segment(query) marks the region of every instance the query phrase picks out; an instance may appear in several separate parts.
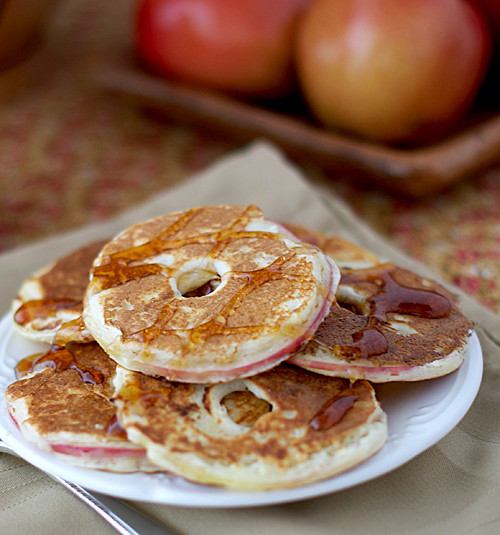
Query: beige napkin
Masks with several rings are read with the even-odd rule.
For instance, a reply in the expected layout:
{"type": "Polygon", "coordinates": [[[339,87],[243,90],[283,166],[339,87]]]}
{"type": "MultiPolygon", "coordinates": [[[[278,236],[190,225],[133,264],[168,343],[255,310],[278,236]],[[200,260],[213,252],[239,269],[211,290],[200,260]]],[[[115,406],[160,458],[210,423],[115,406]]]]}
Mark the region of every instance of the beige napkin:
{"type": "MultiPolygon", "coordinates": [[[[184,535],[226,534],[237,535],[309,535],[410,533],[415,534],[492,534],[500,531],[500,318],[462,294],[462,306],[467,315],[475,321],[485,358],[484,380],[478,396],[470,411],[456,428],[436,445],[402,467],[382,477],[354,488],[326,496],[292,504],[244,509],[196,509],[136,503],[140,509],[184,535]]],[[[257,143],[242,151],[231,155],[201,174],[108,222],[50,238],[0,257],[0,309],[6,312],[17,287],[29,273],[62,253],[99,236],[110,236],[132,223],[166,212],[204,204],[258,204],[269,218],[300,223],[321,231],[343,235],[383,257],[428,275],[435,276],[396,250],[369,229],[338,199],[321,186],[309,184],[300,173],[272,147],[264,143],[257,143]]],[[[0,453],[0,534],[62,534],[115,533],[104,522],[45,475],[18,459],[0,453]]]]}

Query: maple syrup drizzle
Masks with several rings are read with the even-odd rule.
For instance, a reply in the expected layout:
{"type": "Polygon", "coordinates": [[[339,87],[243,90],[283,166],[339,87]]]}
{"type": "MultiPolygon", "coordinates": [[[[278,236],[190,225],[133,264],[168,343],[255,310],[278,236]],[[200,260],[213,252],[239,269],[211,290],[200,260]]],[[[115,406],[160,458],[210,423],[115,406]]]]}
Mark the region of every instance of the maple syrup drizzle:
{"type": "MultiPolygon", "coordinates": [[[[232,224],[230,228],[222,231],[192,236],[188,238],[176,238],[175,235],[186,227],[197,214],[201,212],[202,208],[196,208],[188,211],[181,217],[157,236],[145,243],[107,255],[103,257],[104,265],[110,264],[115,268],[118,266],[125,267],[134,262],[143,261],[148,258],[168,251],[177,249],[183,246],[199,244],[211,244],[215,247],[219,246],[219,242],[221,242],[228,238],[230,234],[244,235],[246,231],[233,231],[234,227],[244,219],[248,209],[232,224]]],[[[253,235],[256,233],[248,233],[253,235]]]]}
{"type": "Polygon", "coordinates": [[[169,272],[165,267],[159,264],[143,264],[132,266],[115,263],[111,263],[92,268],[93,275],[100,278],[103,290],[122,285],[132,281],[144,278],[153,275],[163,274],[168,276],[169,272]]]}
{"type": "Polygon", "coordinates": [[[43,353],[37,353],[28,356],[23,359],[19,362],[17,364],[14,369],[15,373],[16,379],[21,379],[30,373],[35,370],[34,365],[35,361],[40,358],[45,354],[43,353]]]}
{"type": "MultiPolygon", "coordinates": [[[[235,309],[243,300],[257,288],[270,281],[282,279],[286,275],[279,271],[280,267],[293,257],[294,253],[290,253],[275,260],[271,265],[261,269],[249,272],[232,272],[233,277],[245,280],[244,284],[240,291],[235,293],[222,310],[215,317],[196,327],[188,329],[189,336],[183,348],[189,350],[201,344],[212,336],[220,334],[229,335],[240,331],[247,333],[273,332],[279,330],[280,326],[261,325],[257,326],[228,327],[226,323],[231,310],[235,309]]],[[[158,336],[181,331],[180,329],[172,330],[166,327],[175,310],[167,304],[153,325],[124,337],[137,340],[143,344],[149,342],[158,336]]],[[[294,278],[290,274],[287,278],[294,278]]],[[[298,281],[302,278],[297,276],[298,281]]]]}
{"type": "Polygon", "coordinates": [[[394,279],[394,275],[400,268],[392,264],[384,264],[375,268],[352,271],[346,270],[342,275],[341,284],[349,284],[369,281],[375,285],[377,289],[367,301],[370,311],[369,315],[387,322],[387,313],[396,313],[434,319],[448,317],[452,309],[450,301],[444,296],[432,290],[408,287],[400,284],[394,279]]]}
{"type": "Polygon", "coordinates": [[[330,347],[345,357],[352,356],[359,358],[368,358],[383,354],[388,351],[388,342],[381,329],[386,322],[388,313],[395,313],[433,319],[447,317],[451,313],[452,307],[448,299],[444,296],[432,290],[408,287],[400,284],[394,279],[394,275],[400,268],[392,264],[385,264],[372,268],[357,270],[342,270],[341,284],[372,283],[375,287],[374,293],[366,300],[369,309],[368,318],[368,327],[352,334],[353,343],[334,345],[329,344],[318,338],[317,342],[330,347]]]}
{"type": "Polygon", "coordinates": [[[315,415],[311,420],[309,424],[315,431],[326,431],[340,422],[358,399],[358,396],[354,394],[347,394],[346,392],[342,392],[326,403],[323,406],[315,415]]]}
{"type": "Polygon", "coordinates": [[[172,274],[167,266],[152,263],[148,264],[130,265],[135,262],[140,262],[166,252],[190,245],[211,245],[212,249],[206,255],[215,258],[230,243],[237,239],[264,237],[275,240],[279,239],[275,234],[263,231],[234,230],[237,226],[243,224],[251,207],[248,208],[226,229],[209,233],[196,235],[185,238],[175,238],[176,233],[184,229],[195,216],[203,209],[201,208],[190,210],[157,236],[147,242],[103,257],[103,263],[99,266],[92,268],[92,276],[100,278],[101,290],[121,285],[131,281],[147,276],[161,273],[168,276],[172,274]]]}
{"type": "Polygon", "coordinates": [[[105,379],[103,372],[94,368],[80,366],[77,362],[74,355],[70,351],[68,346],[64,347],[53,345],[50,350],[43,354],[37,354],[29,356],[22,360],[16,365],[15,370],[16,378],[20,379],[32,372],[40,370],[49,367],[53,368],[57,372],[62,372],[70,369],[74,369],[79,372],[83,382],[95,385],[103,383],[105,379]]]}
{"type": "Polygon", "coordinates": [[[388,342],[386,338],[375,322],[371,322],[372,325],[363,330],[355,332],[352,336],[353,340],[352,344],[340,344],[334,347],[344,356],[350,356],[355,355],[359,358],[368,358],[386,353],[388,349],[388,342]]]}
{"type": "MultiPolygon", "coordinates": [[[[176,234],[181,230],[199,213],[200,209],[191,210],[157,236],[146,243],[123,250],[103,257],[103,264],[92,269],[92,276],[99,279],[100,290],[118,286],[143,277],[155,274],[172,275],[172,270],[166,266],[158,264],[130,264],[143,261],[153,256],[187,245],[211,245],[211,250],[205,254],[215,259],[226,247],[236,239],[264,237],[275,240],[280,238],[271,232],[236,230],[237,226],[241,226],[247,217],[249,207],[227,228],[220,231],[183,238],[175,238],[176,234]]],[[[293,251],[278,258],[269,266],[254,271],[244,272],[233,271],[230,276],[246,280],[242,287],[216,317],[193,329],[188,329],[189,335],[184,349],[200,343],[214,335],[221,334],[225,335],[240,331],[243,327],[228,328],[226,324],[229,313],[257,288],[268,282],[283,279],[299,281],[310,281],[311,276],[287,274],[279,269],[296,255],[293,251]]],[[[170,303],[166,303],[154,324],[142,330],[126,335],[123,339],[134,339],[144,345],[160,335],[172,333],[167,326],[176,309],[170,303]]],[[[250,330],[257,332],[271,329],[278,330],[279,326],[248,326],[243,329],[246,333],[250,330]]],[[[199,292],[185,297],[200,297],[199,292]]],[[[196,291],[203,293],[206,289],[196,291]]]]}
{"type": "Polygon", "coordinates": [[[99,277],[102,289],[112,288],[150,275],[162,274],[169,276],[173,272],[167,266],[153,263],[147,264],[129,265],[135,262],[143,261],[150,257],[191,245],[211,245],[212,249],[206,255],[215,258],[229,244],[236,239],[263,237],[271,239],[277,239],[274,234],[260,231],[241,231],[227,230],[218,232],[185,238],[169,239],[159,236],[144,244],[103,257],[104,263],[91,269],[94,277],[99,277]]]}
{"type": "Polygon", "coordinates": [[[71,321],[64,323],[59,327],[54,336],[53,344],[59,346],[63,346],[75,340],[79,336],[83,336],[88,335],[85,337],[91,341],[92,337],[90,333],[87,329],[85,324],[84,324],[82,316],[79,317],[71,321]]]}
{"type": "Polygon", "coordinates": [[[140,261],[154,255],[182,245],[182,240],[172,240],[171,237],[181,230],[185,228],[189,223],[201,210],[201,208],[189,210],[180,218],[158,235],[148,242],[104,256],[103,260],[107,263],[125,266],[135,261],[140,261]]]}
{"type": "MultiPolygon", "coordinates": [[[[279,271],[280,267],[294,254],[291,253],[277,259],[268,267],[250,272],[232,272],[233,277],[244,280],[244,285],[229,301],[221,312],[215,317],[196,328],[190,330],[189,343],[196,346],[212,336],[223,333],[227,334],[239,331],[242,328],[229,328],[226,324],[230,311],[235,309],[249,295],[261,286],[269,282],[283,278],[283,273],[279,271]]],[[[245,326],[244,332],[270,332],[279,330],[279,326],[269,326],[262,325],[258,326],[245,326]]]]}
{"type": "Polygon", "coordinates": [[[127,439],[127,435],[125,430],[120,423],[118,419],[116,413],[111,419],[108,424],[106,431],[109,436],[120,438],[127,439]]]}
{"type": "Polygon", "coordinates": [[[53,316],[58,312],[70,308],[81,307],[83,301],[65,298],[46,298],[27,301],[16,311],[14,318],[15,322],[20,325],[25,325],[37,318],[43,318],[49,316],[53,316]]]}

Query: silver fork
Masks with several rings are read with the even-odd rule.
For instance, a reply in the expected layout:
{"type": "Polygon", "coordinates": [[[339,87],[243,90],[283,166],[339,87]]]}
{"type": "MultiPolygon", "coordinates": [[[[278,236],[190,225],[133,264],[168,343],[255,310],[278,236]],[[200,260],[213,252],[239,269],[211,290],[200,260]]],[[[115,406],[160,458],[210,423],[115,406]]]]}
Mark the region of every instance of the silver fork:
{"type": "MultiPolygon", "coordinates": [[[[117,531],[122,535],[176,535],[172,531],[165,527],[158,524],[148,517],[117,499],[103,495],[99,495],[99,498],[78,485],[67,481],[55,475],[48,474],[52,479],[61,484],[92,509],[117,531]]],[[[8,445],[4,441],[0,439],[0,452],[18,456],[16,452],[8,445]]]]}

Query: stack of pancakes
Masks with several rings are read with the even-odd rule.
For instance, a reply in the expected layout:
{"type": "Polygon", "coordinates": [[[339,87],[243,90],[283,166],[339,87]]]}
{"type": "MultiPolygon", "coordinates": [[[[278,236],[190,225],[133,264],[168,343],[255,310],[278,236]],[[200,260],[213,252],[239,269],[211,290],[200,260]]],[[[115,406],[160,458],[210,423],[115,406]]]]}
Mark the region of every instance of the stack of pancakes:
{"type": "Polygon", "coordinates": [[[292,487],[324,479],[355,466],[380,450],[387,439],[387,422],[370,382],[417,381],[449,374],[462,364],[473,325],[460,311],[455,296],[436,283],[394,265],[380,262],[375,256],[342,239],[267,220],[256,206],[206,206],[169,214],[129,227],[110,241],[87,245],[35,274],[23,284],[13,306],[15,326],[22,335],[51,343],[47,353],[23,359],[16,368],[17,379],[5,393],[9,413],[27,440],[75,465],[118,471],[167,471],[197,483],[257,490],[292,487]]]}

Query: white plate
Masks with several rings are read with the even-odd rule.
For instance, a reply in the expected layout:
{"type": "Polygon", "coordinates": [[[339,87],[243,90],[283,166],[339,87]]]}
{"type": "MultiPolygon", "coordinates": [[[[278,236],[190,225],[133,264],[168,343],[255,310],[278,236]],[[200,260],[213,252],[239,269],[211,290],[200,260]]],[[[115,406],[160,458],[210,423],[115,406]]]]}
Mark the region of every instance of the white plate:
{"type": "Polygon", "coordinates": [[[4,402],[4,393],[8,384],[15,380],[13,369],[16,363],[24,357],[42,350],[48,346],[27,340],[15,332],[10,316],[5,316],[0,325],[0,437],[29,462],[44,471],[56,475],[94,491],[127,499],[194,507],[236,507],[266,505],[295,501],[327,494],[351,487],[376,478],[404,464],[434,444],[452,430],[467,412],[477,394],[482,376],[482,354],[477,335],[473,334],[465,362],[458,371],[442,378],[416,383],[393,383],[377,386],[378,397],[388,417],[389,435],[388,442],[376,455],[353,469],[328,480],[294,489],[262,492],[243,492],[192,484],[180,478],[163,474],[117,474],[73,467],[25,442],[22,436],[8,416],[4,402]]]}

